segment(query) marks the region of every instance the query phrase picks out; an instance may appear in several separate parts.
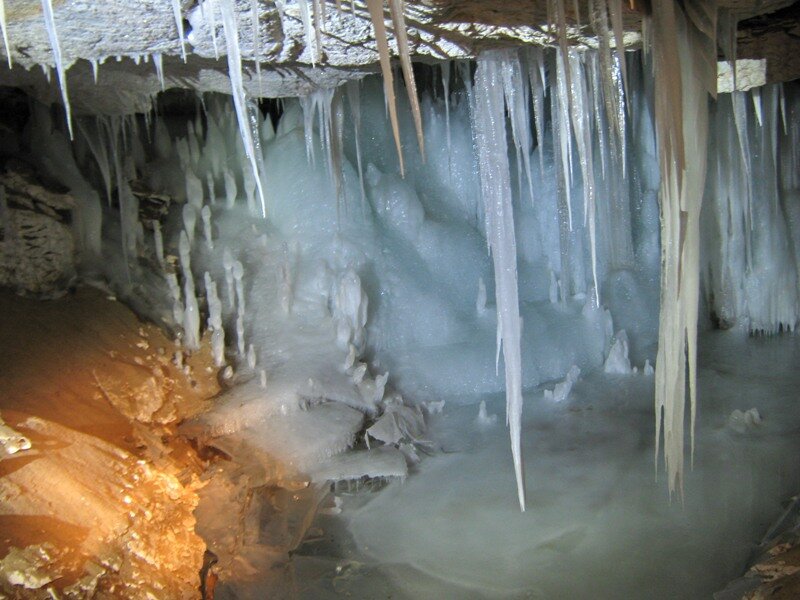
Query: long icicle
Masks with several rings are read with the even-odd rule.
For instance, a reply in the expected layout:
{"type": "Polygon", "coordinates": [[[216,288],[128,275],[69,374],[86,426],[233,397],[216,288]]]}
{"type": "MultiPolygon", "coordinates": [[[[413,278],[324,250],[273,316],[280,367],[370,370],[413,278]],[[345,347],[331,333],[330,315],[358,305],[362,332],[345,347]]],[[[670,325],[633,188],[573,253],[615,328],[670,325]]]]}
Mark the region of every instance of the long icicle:
{"type": "Polygon", "coordinates": [[[252,42],[253,46],[252,55],[256,68],[256,72],[258,83],[259,92],[262,93],[261,71],[260,50],[260,38],[259,15],[259,0],[251,0],[251,14],[252,36],[252,42]]]}
{"type": "Polygon", "coordinates": [[[346,92],[351,112],[351,117],[353,125],[359,182],[362,206],[362,210],[366,210],[366,199],[360,143],[361,127],[360,92],[358,80],[351,80],[346,83],[346,92]]]}
{"type": "Polygon", "coordinates": [[[66,75],[56,29],[52,4],[52,0],[42,0],[43,13],[47,32],[52,49],[57,71],[63,104],[64,104],[69,136],[72,141],[73,133],[70,104],[68,95],[66,75]]]}
{"type": "Polygon", "coordinates": [[[624,34],[624,27],[622,15],[622,0],[607,0],[608,10],[614,34],[616,52],[619,58],[625,94],[626,99],[629,97],[628,81],[625,57],[624,34]]]}
{"type": "Polygon", "coordinates": [[[234,0],[221,0],[219,4],[222,16],[227,51],[229,75],[238,124],[246,155],[250,163],[260,199],[262,216],[266,216],[266,204],[261,175],[261,171],[258,167],[258,163],[253,133],[249,117],[245,91],[243,86],[241,57],[238,38],[238,30],[234,5],[234,0]]]}
{"type": "Polygon", "coordinates": [[[418,143],[423,160],[425,155],[424,142],[421,114],[416,83],[411,62],[404,12],[404,0],[389,0],[389,4],[394,27],[394,32],[408,96],[412,111],[418,143]]]}
{"type": "Polygon", "coordinates": [[[300,12],[301,20],[303,24],[305,41],[305,45],[310,53],[312,66],[315,66],[317,58],[316,39],[315,28],[312,19],[311,10],[309,6],[310,0],[298,0],[298,4],[300,12]]]}
{"type": "Polygon", "coordinates": [[[530,102],[528,90],[525,85],[520,61],[517,54],[510,54],[508,59],[503,62],[502,73],[505,98],[512,130],[512,137],[515,146],[519,173],[521,179],[520,161],[524,167],[528,183],[528,190],[532,203],[534,199],[532,173],[530,159],[531,142],[530,135],[530,102]]]}
{"type": "Polygon", "coordinates": [[[5,9],[4,0],[0,0],[0,26],[2,29],[2,33],[3,41],[5,49],[7,55],[7,59],[9,68],[12,68],[12,63],[11,50],[8,37],[6,16],[5,9]]]}
{"type": "Polygon", "coordinates": [[[522,325],[519,310],[517,275],[517,258],[505,119],[503,79],[501,72],[504,54],[496,54],[489,52],[479,57],[475,75],[473,129],[477,148],[488,245],[492,255],[495,277],[495,289],[498,323],[498,353],[502,345],[505,369],[507,413],[520,509],[525,511],[525,484],[521,440],[521,419],[522,407],[520,334],[522,325]]]}
{"type": "Polygon", "coordinates": [[[688,361],[691,414],[691,433],[693,439],[696,416],[697,315],[699,299],[699,220],[706,173],[706,146],[708,130],[708,95],[716,92],[716,78],[708,66],[716,60],[714,33],[717,29],[708,25],[716,19],[716,1],[700,0],[692,7],[690,20],[676,0],[654,3],[652,16],[644,21],[651,40],[655,81],[655,113],[661,174],[660,195],[662,256],[659,337],[655,387],[656,436],[655,455],[657,466],[663,418],[664,454],[670,496],[676,493],[683,499],[685,396],[686,366],[688,361]]]}
{"type": "Polygon", "coordinates": [[[590,110],[583,73],[584,67],[577,51],[571,49],[569,54],[570,68],[572,74],[571,99],[570,103],[573,128],[576,140],[583,183],[584,199],[584,223],[588,222],[590,245],[591,263],[594,287],[595,305],[600,307],[599,286],[597,274],[596,229],[596,197],[593,161],[590,115],[590,110]]]}
{"type": "Polygon", "coordinates": [[[186,63],[187,57],[184,35],[183,21],[180,4],[180,0],[172,0],[172,4],[173,14],[180,43],[182,60],[186,63]]]}
{"type": "Polygon", "coordinates": [[[383,0],[366,0],[374,30],[381,68],[383,76],[384,91],[400,166],[401,177],[404,175],[404,162],[398,122],[396,102],[394,87],[394,79],[392,71],[386,30],[384,19],[384,13],[383,0]]]}

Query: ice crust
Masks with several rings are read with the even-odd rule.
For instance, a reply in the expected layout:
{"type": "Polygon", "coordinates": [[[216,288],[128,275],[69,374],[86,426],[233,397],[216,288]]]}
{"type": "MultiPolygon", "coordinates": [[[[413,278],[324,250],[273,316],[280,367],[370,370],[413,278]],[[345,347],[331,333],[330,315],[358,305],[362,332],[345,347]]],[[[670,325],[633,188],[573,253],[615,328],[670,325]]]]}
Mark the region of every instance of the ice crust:
{"type": "MultiPolygon", "coordinates": [[[[402,485],[392,484],[362,509],[342,511],[365,561],[375,561],[395,585],[392,595],[425,598],[515,598],[529,596],[547,598],[709,598],[741,573],[765,527],[783,513],[782,506],[800,484],[795,462],[800,445],[792,433],[800,422],[795,390],[800,383],[795,367],[800,349],[797,336],[784,336],[759,344],[739,330],[701,334],[698,387],[703,403],[698,418],[695,465],[686,475],[684,504],[665,501],[664,484],[652,479],[652,410],[653,378],[611,376],[596,371],[581,378],[563,403],[542,402],[541,393],[526,393],[522,440],[530,480],[527,511],[521,514],[507,494],[514,481],[510,469],[497,469],[508,460],[507,435],[502,427],[475,427],[476,406],[446,406],[445,414],[432,419],[428,433],[445,451],[423,462],[402,485]]],[[[502,412],[504,401],[500,395],[486,399],[487,412],[502,412]]]]}

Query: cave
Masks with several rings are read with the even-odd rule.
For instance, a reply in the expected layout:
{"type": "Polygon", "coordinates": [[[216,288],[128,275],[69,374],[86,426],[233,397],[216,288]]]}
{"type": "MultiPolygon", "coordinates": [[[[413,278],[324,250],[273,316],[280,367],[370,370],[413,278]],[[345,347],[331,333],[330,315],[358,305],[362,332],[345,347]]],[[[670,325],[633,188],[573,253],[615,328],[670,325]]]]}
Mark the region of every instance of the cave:
{"type": "Polygon", "coordinates": [[[0,582],[0,596],[11,598],[257,599],[792,598],[800,596],[800,341],[800,3],[789,0],[156,0],[142,1],[0,0],[0,582]]]}

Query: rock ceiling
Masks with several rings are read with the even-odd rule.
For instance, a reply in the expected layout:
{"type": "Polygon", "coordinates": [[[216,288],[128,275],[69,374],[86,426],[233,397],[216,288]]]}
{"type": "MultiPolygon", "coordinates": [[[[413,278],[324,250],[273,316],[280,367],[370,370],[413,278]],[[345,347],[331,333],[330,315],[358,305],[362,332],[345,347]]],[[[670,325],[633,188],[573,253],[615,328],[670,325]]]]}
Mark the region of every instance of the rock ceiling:
{"type": "MultiPolygon", "coordinates": [[[[187,60],[181,60],[182,50],[171,0],[122,1],[52,0],[56,31],[67,74],[74,112],[117,113],[148,109],[152,96],[162,89],[152,57],[161,56],[166,87],[230,92],[226,60],[216,60],[226,52],[223,30],[218,12],[212,24],[205,8],[209,1],[179,0],[187,60]],[[96,84],[94,68],[100,65],[96,84]]],[[[378,70],[378,55],[367,9],[362,0],[320,3],[324,7],[320,54],[307,47],[300,4],[295,0],[232,0],[239,15],[239,34],[246,91],[253,96],[276,97],[303,95],[315,87],[330,87],[378,70]],[[251,12],[254,3],[259,11],[258,38],[253,35],[251,12]],[[254,56],[261,62],[261,78],[256,76],[254,56]]],[[[474,57],[482,48],[502,46],[550,44],[545,0],[408,0],[405,11],[413,59],[427,61],[474,57]]],[[[800,68],[800,51],[787,51],[787,45],[800,46],[800,26],[797,19],[800,3],[789,0],[721,0],[720,4],[739,20],[739,57],[768,58],[768,79],[773,81],[797,78],[800,68]]],[[[49,84],[43,65],[54,67],[53,53],[43,17],[41,0],[4,0],[12,67],[0,66],[0,84],[22,87],[45,101],[60,101],[57,87],[49,84]]],[[[567,13],[571,42],[588,47],[595,43],[587,24],[587,0],[565,3],[574,8],[567,13]]],[[[625,4],[626,45],[640,44],[640,12],[628,6],[644,3],[639,1],[625,4]]]]}

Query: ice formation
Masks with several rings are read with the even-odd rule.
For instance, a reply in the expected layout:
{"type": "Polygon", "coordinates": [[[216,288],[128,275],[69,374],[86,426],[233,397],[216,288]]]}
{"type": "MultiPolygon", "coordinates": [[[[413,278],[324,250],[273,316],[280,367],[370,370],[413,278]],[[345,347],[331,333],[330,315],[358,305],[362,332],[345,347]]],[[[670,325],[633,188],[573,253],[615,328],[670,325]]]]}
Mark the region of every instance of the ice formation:
{"type": "MultiPolygon", "coordinates": [[[[293,464],[307,469],[315,456],[335,456],[357,441],[396,446],[419,443],[423,405],[478,403],[484,394],[505,392],[519,504],[524,508],[522,393],[544,382],[559,382],[548,397],[565,403],[578,376],[601,367],[618,374],[655,357],[659,271],[662,284],[656,409],[663,426],[670,491],[679,491],[682,479],[685,364],[688,358],[692,423],[696,402],[695,370],[700,274],[706,303],[720,325],[767,333],[796,328],[798,318],[797,149],[797,89],[777,86],[720,98],[711,110],[719,135],[710,142],[707,210],[700,219],[706,141],[707,45],[702,11],[653,13],[652,58],[620,51],[620,2],[596,3],[590,18],[602,35],[597,52],[569,49],[563,3],[550,2],[555,50],[495,50],[479,57],[474,75],[468,63],[438,65],[416,90],[400,0],[388,4],[405,81],[393,80],[383,1],[367,2],[384,76],[284,102],[276,128],[244,94],[240,41],[244,32],[234,0],[219,0],[201,5],[213,31],[216,10],[224,32],[233,100],[209,95],[199,99],[194,117],[77,117],[75,152],[44,110],[35,110],[28,141],[50,176],[62,182],[76,198],[74,223],[83,277],[107,279],[116,294],[175,334],[178,361],[209,333],[214,360],[232,382],[251,377],[252,386],[231,390],[230,407],[199,425],[230,448],[237,433],[266,453],[275,449],[263,440],[266,417],[273,409],[316,443],[306,451],[300,441],[290,443],[293,464]],[[401,147],[401,131],[415,131],[419,149],[401,147]],[[322,413],[330,413],[336,423],[326,432],[322,413]],[[425,140],[442,152],[422,155],[425,140]],[[762,188],[747,185],[748,176],[764,180],[762,188]]],[[[320,2],[300,2],[311,50],[321,48],[320,2]]],[[[164,86],[163,59],[152,56],[159,81],[164,86]]],[[[248,15],[257,38],[258,12],[252,3],[248,15]]]]}
{"type": "Polygon", "coordinates": [[[260,159],[257,155],[258,145],[254,136],[257,130],[253,123],[253,108],[247,102],[242,80],[242,69],[237,18],[233,0],[219,0],[227,49],[228,70],[241,138],[258,191],[262,216],[266,216],[266,200],[263,187],[263,169],[259,167],[260,159]]]}
{"type": "Polygon", "coordinates": [[[9,42],[7,30],[7,26],[5,10],[5,0],[0,0],[0,27],[2,30],[2,35],[4,46],[5,51],[7,58],[9,68],[13,67],[12,66],[12,61],[9,42]]]}
{"type": "MultiPolygon", "coordinates": [[[[495,291],[497,310],[497,363],[502,348],[505,367],[507,423],[509,427],[520,509],[525,510],[525,493],[524,470],[521,453],[522,367],[520,344],[521,326],[517,273],[517,256],[505,120],[505,100],[511,92],[512,81],[504,82],[502,72],[512,60],[502,54],[483,55],[479,61],[475,76],[474,127],[480,172],[487,243],[493,259],[495,278],[495,291]]],[[[513,124],[514,105],[510,104],[513,124]]]]}
{"type": "Polygon", "coordinates": [[[633,373],[629,357],[629,344],[627,335],[625,330],[620,330],[614,337],[607,357],[603,366],[604,373],[619,375],[627,375],[633,373]]]}
{"type": "Polygon", "coordinates": [[[706,175],[708,120],[708,94],[716,94],[716,2],[704,0],[685,13],[670,3],[656,4],[650,21],[645,26],[651,36],[655,82],[655,119],[659,145],[662,267],[661,274],[661,304],[658,357],[656,363],[655,411],[656,415],[656,459],[659,451],[663,412],[664,459],[670,493],[683,494],[685,397],[686,367],[688,362],[692,458],[694,454],[694,431],[696,415],[696,380],[700,245],[699,222],[706,175]]]}
{"type": "MultiPolygon", "coordinates": [[[[42,8],[45,26],[53,54],[53,58],[57,73],[63,105],[65,110],[67,123],[70,139],[72,139],[73,135],[71,111],[67,87],[66,70],[62,56],[56,28],[52,0],[42,0],[42,8]]],[[[4,33],[6,29],[4,25],[3,29],[4,33]]]]}
{"type": "Polygon", "coordinates": [[[171,3],[181,51],[181,55],[185,63],[187,58],[184,33],[183,18],[180,4],[180,0],[172,0],[171,3]]]}
{"type": "MultiPolygon", "coordinates": [[[[391,121],[396,148],[400,165],[401,176],[404,172],[404,163],[397,112],[397,105],[395,94],[394,78],[392,72],[386,27],[384,21],[384,0],[365,0],[367,5],[374,30],[384,84],[384,91],[391,121]]],[[[389,0],[389,4],[402,67],[412,111],[420,151],[424,155],[424,138],[422,127],[421,115],[414,76],[409,55],[404,13],[404,0],[389,0]]]]}
{"type": "Polygon", "coordinates": [[[573,365],[568,372],[564,380],[556,384],[552,390],[545,390],[543,394],[544,399],[559,403],[563,402],[568,398],[572,388],[579,378],[581,371],[577,365],[573,365]]]}

